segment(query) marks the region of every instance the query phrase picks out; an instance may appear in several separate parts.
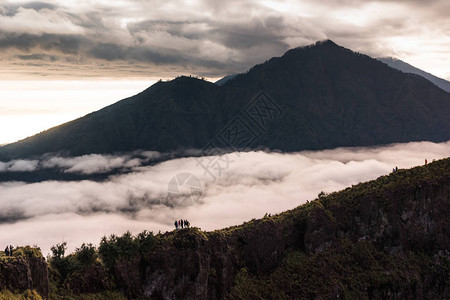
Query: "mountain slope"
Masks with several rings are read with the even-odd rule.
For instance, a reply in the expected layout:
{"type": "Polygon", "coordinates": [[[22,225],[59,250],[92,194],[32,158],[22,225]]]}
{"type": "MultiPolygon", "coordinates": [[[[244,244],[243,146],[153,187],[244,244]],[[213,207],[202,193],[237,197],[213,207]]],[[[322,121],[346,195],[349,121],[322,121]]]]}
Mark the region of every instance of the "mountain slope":
{"type": "Polygon", "coordinates": [[[210,125],[213,117],[214,104],[210,105],[210,100],[219,98],[216,85],[192,78],[182,77],[170,82],[160,82],[152,86],[138,95],[125,99],[103,109],[21,141],[2,147],[13,157],[23,157],[50,152],[62,152],[62,154],[80,155],[88,153],[102,153],[126,151],[137,149],[174,150],[182,146],[189,148],[204,144],[212,133],[210,125]]]}
{"type": "Polygon", "coordinates": [[[442,89],[450,93],[450,82],[441,78],[435,76],[429,73],[415,67],[401,60],[395,58],[390,57],[386,57],[377,59],[385,63],[391,67],[399,70],[405,73],[410,73],[418,75],[423,77],[442,89]]]}
{"type": "Polygon", "coordinates": [[[397,172],[329,195],[319,194],[319,198],[289,211],[220,230],[205,232],[193,227],[156,235],[146,232],[134,237],[129,233],[102,239],[98,252],[101,262],[91,252],[91,260],[77,253],[65,257],[60,266],[71,269],[61,281],[61,289],[69,293],[101,292],[116,287],[132,299],[363,299],[445,299],[450,292],[448,282],[450,271],[449,257],[450,205],[450,157],[427,165],[397,172]],[[90,263],[82,266],[72,263],[81,259],[90,263]],[[115,284],[107,285],[112,277],[115,284]]]}
{"type": "Polygon", "coordinates": [[[448,220],[450,197],[450,158],[422,167],[400,171],[318,199],[290,211],[274,216],[252,221],[242,225],[204,234],[178,232],[167,234],[168,242],[157,246],[148,256],[149,260],[142,283],[142,291],[148,295],[163,295],[168,299],[223,299],[230,292],[229,299],[325,299],[404,298],[420,299],[443,298],[450,292],[447,283],[450,270],[448,262],[449,238],[447,233],[450,229],[448,220]]]}
{"type": "Polygon", "coordinates": [[[267,148],[288,151],[310,150],[349,146],[363,146],[424,140],[438,142],[450,139],[450,95],[423,78],[395,70],[376,60],[341,47],[329,40],[311,46],[290,50],[281,57],[271,59],[228,81],[221,86],[194,78],[180,77],[168,82],[160,82],[141,93],[86,116],[21,141],[0,148],[0,159],[4,160],[53,152],[74,155],[93,153],[106,153],[144,149],[159,151],[169,151],[192,148],[202,149],[211,141],[219,147],[246,148],[267,148]],[[231,136],[232,132],[243,132],[245,136],[231,136]]]}

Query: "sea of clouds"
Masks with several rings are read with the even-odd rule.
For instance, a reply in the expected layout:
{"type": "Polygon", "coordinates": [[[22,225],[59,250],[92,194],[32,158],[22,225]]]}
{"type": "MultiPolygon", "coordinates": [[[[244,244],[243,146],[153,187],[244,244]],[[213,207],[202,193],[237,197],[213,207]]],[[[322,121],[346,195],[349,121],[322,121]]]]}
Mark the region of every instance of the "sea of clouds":
{"type": "Polygon", "coordinates": [[[63,172],[86,174],[104,173],[126,167],[127,172],[114,175],[103,181],[84,180],[80,181],[45,181],[36,183],[8,182],[0,183],[0,245],[38,245],[46,255],[51,246],[66,240],[70,250],[80,246],[83,242],[97,244],[103,235],[121,234],[128,230],[135,234],[145,229],[155,232],[173,230],[174,220],[182,218],[190,221],[191,225],[207,230],[212,230],[239,224],[250,219],[263,217],[265,213],[277,213],[293,208],[317,197],[318,192],[331,192],[390,173],[394,167],[407,168],[423,164],[426,159],[430,161],[450,156],[450,141],[443,143],[419,142],[364,148],[342,148],[320,151],[306,151],[295,153],[279,153],[259,151],[230,153],[219,156],[176,158],[152,165],[146,164],[148,160],[160,158],[165,155],[154,152],[146,152],[121,155],[89,155],[78,157],[47,156],[37,160],[18,160],[0,163],[0,172],[31,172],[44,168],[57,168],[63,172]]]}

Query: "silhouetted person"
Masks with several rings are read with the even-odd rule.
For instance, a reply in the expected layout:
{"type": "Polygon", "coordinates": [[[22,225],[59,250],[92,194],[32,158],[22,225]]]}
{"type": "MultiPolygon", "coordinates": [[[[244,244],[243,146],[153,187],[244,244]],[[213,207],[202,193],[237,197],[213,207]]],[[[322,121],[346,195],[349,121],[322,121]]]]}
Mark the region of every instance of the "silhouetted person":
{"type": "Polygon", "coordinates": [[[9,248],[7,245],[5,249],[4,252],[5,250],[5,255],[8,256],[9,256],[9,248]]]}
{"type": "Polygon", "coordinates": [[[398,171],[398,167],[396,165],[395,170],[396,173],[398,171]]]}
{"type": "Polygon", "coordinates": [[[180,222],[181,224],[181,228],[184,228],[184,222],[181,218],[180,222]]]}
{"type": "Polygon", "coordinates": [[[184,220],[184,224],[186,228],[189,227],[189,222],[186,220],[184,220]]]}
{"type": "Polygon", "coordinates": [[[13,256],[13,249],[14,249],[12,245],[10,245],[10,250],[9,248],[10,256],[13,256]]]}
{"type": "Polygon", "coordinates": [[[174,224],[177,231],[178,229],[178,221],[175,221],[174,224]]]}
{"type": "Polygon", "coordinates": [[[427,159],[425,159],[425,166],[427,163],[427,159]]]}

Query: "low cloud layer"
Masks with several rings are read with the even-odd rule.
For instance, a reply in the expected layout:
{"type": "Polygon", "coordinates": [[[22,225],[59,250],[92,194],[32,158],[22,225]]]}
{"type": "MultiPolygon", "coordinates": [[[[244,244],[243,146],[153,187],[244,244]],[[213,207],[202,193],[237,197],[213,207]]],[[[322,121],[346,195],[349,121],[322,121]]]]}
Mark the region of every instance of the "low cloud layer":
{"type": "Polygon", "coordinates": [[[346,1],[332,0],[319,2],[310,0],[262,1],[251,0],[218,2],[214,1],[97,1],[87,0],[73,2],[51,0],[43,2],[0,3],[0,45],[3,77],[13,72],[18,75],[36,77],[130,77],[173,77],[185,72],[210,77],[218,77],[228,73],[243,72],[253,65],[274,56],[278,56],[290,48],[307,45],[318,40],[329,38],[349,48],[375,56],[396,56],[439,76],[450,78],[449,67],[449,2],[445,0],[421,1],[366,1],[358,0],[346,1]]]}
{"type": "Polygon", "coordinates": [[[0,172],[31,172],[36,170],[38,165],[39,161],[35,160],[13,160],[15,161],[5,162],[0,162],[0,172]]]}
{"type": "Polygon", "coordinates": [[[0,162],[0,172],[33,172],[39,170],[52,169],[57,170],[63,173],[76,173],[85,175],[107,173],[114,171],[120,171],[129,170],[147,163],[164,157],[164,154],[152,151],[137,151],[132,153],[120,156],[116,155],[105,155],[93,154],[76,157],[71,157],[51,156],[45,155],[42,159],[28,160],[14,160],[7,162],[0,162]]]}
{"type": "MultiPolygon", "coordinates": [[[[184,158],[169,160],[153,166],[134,166],[128,158],[90,156],[63,160],[59,157],[46,159],[48,163],[80,172],[101,171],[122,162],[130,163],[133,172],[123,175],[112,176],[105,182],[84,181],[74,182],[48,181],[30,184],[12,182],[0,183],[0,244],[27,245],[39,245],[46,254],[51,245],[66,240],[72,250],[84,242],[98,243],[102,235],[120,234],[128,230],[137,233],[145,229],[156,232],[172,230],[174,219],[189,219],[191,224],[206,230],[212,230],[241,223],[252,218],[260,218],[266,213],[277,213],[293,208],[317,197],[318,192],[331,192],[390,173],[393,167],[408,168],[423,164],[425,159],[431,160],[447,157],[450,152],[450,141],[445,143],[420,142],[372,148],[344,148],[332,150],[294,153],[290,154],[257,152],[232,153],[220,157],[184,158]],[[192,197],[194,191],[199,192],[196,181],[180,175],[188,173],[200,181],[201,197],[192,197]],[[207,169],[201,168],[200,159],[207,159],[211,163],[207,169]],[[173,190],[174,179],[180,185],[180,190],[173,190]]],[[[158,155],[149,151],[148,156],[158,155]]],[[[23,167],[22,163],[15,162],[18,166],[23,167]]]]}

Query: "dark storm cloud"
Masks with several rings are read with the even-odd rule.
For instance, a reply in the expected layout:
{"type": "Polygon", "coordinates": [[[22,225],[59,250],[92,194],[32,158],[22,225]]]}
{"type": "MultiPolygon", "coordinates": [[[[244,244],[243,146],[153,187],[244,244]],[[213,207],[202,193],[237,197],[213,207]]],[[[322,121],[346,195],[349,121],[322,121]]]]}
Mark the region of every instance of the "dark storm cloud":
{"type": "Polygon", "coordinates": [[[260,46],[266,44],[272,44],[279,45],[286,49],[289,46],[283,41],[284,37],[281,33],[289,26],[284,23],[284,18],[280,16],[263,17],[251,18],[244,23],[240,22],[223,22],[212,20],[202,20],[186,22],[169,22],[162,20],[148,20],[127,26],[131,34],[136,36],[143,31],[149,34],[159,31],[164,31],[172,36],[200,42],[203,40],[209,40],[217,42],[231,49],[246,49],[255,46],[260,46]],[[203,24],[208,24],[207,29],[203,28],[203,24]],[[186,30],[188,26],[192,28],[186,30]]]}
{"type": "Polygon", "coordinates": [[[270,16],[266,18],[259,18],[253,19],[246,24],[234,23],[229,24],[225,23],[219,24],[213,24],[217,26],[210,34],[210,38],[220,42],[228,48],[237,49],[247,49],[256,46],[262,46],[270,44],[281,49],[286,49],[290,46],[282,40],[285,38],[282,34],[283,30],[287,28],[282,17],[278,16],[270,16]]]}
{"type": "Polygon", "coordinates": [[[42,2],[26,2],[28,3],[18,4],[12,4],[0,5],[0,15],[8,16],[12,16],[16,15],[20,8],[29,9],[31,9],[37,11],[44,9],[54,10],[58,8],[58,5],[42,2]]]}
{"type": "Polygon", "coordinates": [[[126,58],[126,52],[124,48],[118,45],[113,44],[109,43],[104,43],[97,45],[91,49],[88,53],[93,56],[93,57],[110,61],[117,60],[122,60],[126,58]]]}
{"type": "Polygon", "coordinates": [[[53,62],[57,60],[56,56],[52,55],[42,54],[32,54],[28,55],[18,55],[17,58],[19,58],[21,60],[26,60],[24,61],[33,60],[49,61],[53,62]]]}
{"type": "Polygon", "coordinates": [[[32,9],[33,9],[37,11],[44,9],[48,9],[53,10],[59,7],[56,5],[44,2],[29,2],[22,5],[23,8],[32,9]]]}
{"type": "Polygon", "coordinates": [[[35,49],[39,49],[58,52],[62,54],[76,54],[82,46],[88,47],[91,43],[89,40],[80,35],[70,35],[48,34],[37,35],[25,33],[14,33],[0,32],[0,49],[15,49],[27,52],[31,51],[35,49]]]}
{"type": "MultiPolygon", "coordinates": [[[[73,4],[62,4],[56,1],[30,2],[0,5],[0,49],[4,50],[0,57],[4,63],[19,58],[22,68],[27,68],[27,61],[49,61],[49,57],[65,56],[67,73],[90,73],[80,66],[92,65],[91,75],[101,66],[106,66],[119,76],[130,76],[133,72],[132,65],[141,64],[155,74],[173,72],[175,76],[184,71],[218,76],[228,72],[242,72],[255,64],[274,56],[279,56],[290,48],[306,45],[322,39],[330,38],[346,47],[375,56],[408,55],[425,61],[427,55],[435,57],[435,68],[450,63],[442,54],[448,52],[448,40],[450,4],[445,0],[421,1],[396,1],[328,0],[317,2],[311,0],[299,1],[199,1],[195,2],[147,1],[129,1],[116,2],[83,0],[73,4]],[[131,64],[125,74],[122,68],[127,64],[131,64]]],[[[136,76],[141,76],[140,70],[136,68],[136,76]]]]}

